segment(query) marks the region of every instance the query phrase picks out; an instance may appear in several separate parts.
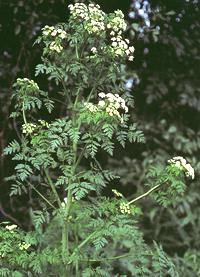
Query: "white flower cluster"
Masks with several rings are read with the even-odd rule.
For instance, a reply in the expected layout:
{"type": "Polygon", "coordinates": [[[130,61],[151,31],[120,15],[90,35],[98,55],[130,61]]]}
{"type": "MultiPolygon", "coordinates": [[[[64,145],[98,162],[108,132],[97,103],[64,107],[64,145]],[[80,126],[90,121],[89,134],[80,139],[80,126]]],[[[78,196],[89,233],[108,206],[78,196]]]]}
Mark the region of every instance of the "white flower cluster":
{"type": "Polygon", "coordinates": [[[118,191],[114,189],[112,189],[113,194],[118,197],[123,197],[122,193],[121,193],[118,191]]]}
{"type": "Polygon", "coordinates": [[[126,214],[130,214],[131,212],[130,207],[128,203],[123,202],[121,203],[120,204],[120,209],[121,213],[126,214]]]}
{"type": "Polygon", "coordinates": [[[90,112],[94,112],[98,111],[98,107],[91,103],[89,103],[85,102],[84,105],[90,112]]]}
{"type": "Polygon", "coordinates": [[[91,33],[99,34],[103,31],[105,30],[105,26],[104,21],[105,13],[101,10],[99,5],[91,4],[90,3],[87,7],[85,4],[81,3],[77,3],[73,5],[71,3],[68,7],[70,11],[70,13],[74,20],[75,19],[80,20],[80,21],[85,23],[84,28],[89,32],[87,33],[93,34],[91,33]]]}
{"type": "MultiPolygon", "coordinates": [[[[73,5],[72,4],[68,5],[72,19],[77,20],[84,24],[84,29],[90,34],[105,34],[105,30],[109,32],[111,37],[111,46],[109,46],[109,51],[113,54],[111,55],[122,57],[127,56],[129,61],[133,61],[133,57],[134,47],[129,45],[129,40],[127,39],[123,40],[122,36],[122,32],[126,29],[127,25],[124,19],[124,15],[121,10],[117,10],[113,13],[109,14],[108,16],[101,10],[99,5],[91,4],[87,6],[82,3],[77,3],[73,5]]],[[[91,47],[91,53],[96,54],[98,51],[96,47],[91,47]]],[[[101,49],[107,49],[107,47],[101,47],[101,49]]]]}
{"type": "Polygon", "coordinates": [[[57,39],[55,40],[57,41],[52,41],[49,45],[49,49],[58,53],[59,53],[63,50],[63,46],[61,44],[62,40],[66,38],[67,35],[65,31],[60,28],[54,28],[56,27],[46,25],[42,30],[43,30],[42,34],[45,36],[50,36],[57,39]]]}
{"type": "Polygon", "coordinates": [[[115,37],[111,37],[111,39],[112,43],[111,43],[113,54],[114,52],[116,56],[122,56],[126,55],[127,56],[129,61],[133,61],[134,58],[133,55],[135,48],[133,46],[129,46],[129,42],[130,43],[128,39],[123,40],[122,36],[119,35],[115,37]]]}
{"type": "Polygon", "coordinates": [[[67,35],[65,31],[60,28],[57,28],[57,30],[54,26],[50,26],[46,25],[43,29],[42,27],[43,33],[42,31],[43,35],[47,36],[50,35],[53,37],[58,37],[62,39],[66,38],[67,35]]]}
{"type": "Polygon", "coordinates": [[[181,169],[184,169],[185,172],[187,177],[191,177],[193,180],[195,176],[193,167],[188,163],[187,163],[186,159],[182,158],[184,157],[178,156],[176,157],[174,157],[171,159],[167,161],[171,164],[173,164],[177,167],[181,169]]]}
{"type": "Polygon", "coordinates": [[[36,124],[30,123],[26,123],[22,125],[22,133],[26,134],[30,134],[33,133],[37,126],[36,124]]]}
{"type": "Polygon", "coordinates": [[[121,35],[123,30],[125,30],[127,26],[126,22],[125,24],[124,16],[123,12],[120,10],[118,10],[114,12],[114,16],[113,14],[110,15],[109,22],[107,25],[107,27],[110,31],[111,39],[111,51],[117,56],[124,57],[122,56],[127,56],[129,61],[133,61],[134,57],[133,56],[134,50],[135,50],[133,46],[129,46],[129,40],[127,39],[124,40],[121,35]]]}
{"type": "Polygon", "coordinates": [[[125,103],[125,100],[118,95],[119,94],[114,94],[110,93],[106,94],[102,92],[97,95],[101,98],[104,99],[99,101],[98,105],[102,107],[106,106],[106,112],[109,113],[110,116],[116,115],[120,117],[120,115],[118,109],[120,108],[124,110],[126,114],[128,112],[128,108],[125,103]]]}
{"type": "Polygon", "coordinates": [[[89,102],[85,102],[84,105],[90,112],[94,113],[98,111],[104,111],[111,116],[115,116],[115,115],[121,119],[122,122],[122,119],[118,110],[119,109],[123,109],[125,112],[126,113],[128,112],[128,108],[125,103],[125,100],[118,95],[119,94],[114,94],[110,93],[106,94],[102,92],[97,95],[102,99],[96,104],[98,105],[95,105],[89,102]]]}
{"type": "Polygon", "coordinates": [[[5,227],[7,230],[12,231],[18,227],[18,226],[14,224],[12,225],[6,225],[6,227],[5,227]]]}
{"type": "Polygon", "coordinates": [[[27,78],[17,78],[17,84],[21,86],[22,86],[26,85],[27,87],[27,85],[32,87],[33,89],[38,90],[39,90],[39,87],[37,83],[32,80],[30,80],[27,78]]]}
{"type": "Polygon", "coordinates": [[[18,245],[20,250],[27,250],[31,245],[32,244],[28,244],[24,242],[22,243],[21,243],[18,245]]]}
{"type": "Polygon", "coordinates": [[[114,31],[115,32],[121,33],[121,32],[126,30],[127,24],[125,23],[124,16],[123,12],[121,10],[117,10],[113,12],[115,13],[111,15],[109,22],[107,25],[107,28],[114,31]]]}

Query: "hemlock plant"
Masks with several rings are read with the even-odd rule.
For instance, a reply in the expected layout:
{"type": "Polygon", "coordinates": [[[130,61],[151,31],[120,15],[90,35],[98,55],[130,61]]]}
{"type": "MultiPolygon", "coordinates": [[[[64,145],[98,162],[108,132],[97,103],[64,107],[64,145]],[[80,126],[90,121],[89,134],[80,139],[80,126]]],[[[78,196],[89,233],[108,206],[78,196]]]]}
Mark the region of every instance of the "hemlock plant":
{"type": "Polygon", "coordinates": [[[15,174],[7,178],[11,183],[11,197],[33,190],[40,200],[38,210],[31,211],[33,227],[31,232],[26,232],[14,224],[2,223],[0,229],[0,276],[168,276],[178,276],[175,266],[160,246],[154,243],[150,247],[145,243],[137,224],[137,220],[142,211],[136,204],[141,199],[150,194],[162,205],[166,206],[180,200],[186,188],[184,181],[185,176],[194,178],[194,169],[181,157],[175,157],[168,162],[165,168],[158,166],[150,168],[146,178],[150,189],[144,194],[128,201],[118,190],[112,190],[113,197],[104,196],[103,189],[118,177],[116,173],[104,168],[98,159],[99,152],[105,155],[113,155],[116,141],[124,148],[127,140],[131,143],[144,142],[144,136],[137,128],[137,124],[132,122],[128,113],[133,106],[133,96],[124,89],[123,77],[126,62],[133,62],[134,47],[123,36],[126,26],[123,13],[118,10],[110,14],[105,14],[98,5],[77,3],[69,6],[70,14],[68,22],[52,26],[45,26],[36,42],[44,44],[42,59],[42,63],[36,66],[36,74],[46,74],[49,81],[54,80],[59,91],[54,93],[54,100],[33,81],[26,78],[18,78],[14,86],[13,100],[15,104],[15,110],[10,116],[18,119],[21,132],[20,139],[12,141],[4,151],[5,155],[12,154],[16,163],[15,174]],[[52,120],[41,118],[45,107],[51,115],[52,120]]]}

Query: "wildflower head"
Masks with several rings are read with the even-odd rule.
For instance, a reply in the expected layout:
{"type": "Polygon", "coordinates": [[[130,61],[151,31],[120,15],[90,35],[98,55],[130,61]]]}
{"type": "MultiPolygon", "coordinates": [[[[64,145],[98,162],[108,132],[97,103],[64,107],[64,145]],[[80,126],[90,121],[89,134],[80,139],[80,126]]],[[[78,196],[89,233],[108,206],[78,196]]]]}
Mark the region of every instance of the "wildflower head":
{"type": "Polygon", "coordinates": [[[22,133],[26,134],[30,134],[34,132],[37,127],[37,125],[32,123],[26,123],[22,125],[22,133]]]}
{"type": "Polygon", "coordinates": [[[186,161],[186,159],[180,156],[176,156],[178,157],[173,157],[172,159],[168,160],[168,163],[175,166],[180,169],[184,171],[187,177],[191,177],[193,180],[195,176],[193,167],[186,161]]]}
{"type": "Polygon", "coordinates": [[[130,214],[131,212],[129,204],[124,202],[121,202],[120,205],[120,210],[122,214],[130,214]]]}
{"type": "Polygon", "coordinates": [[[32,90],[37,91],[39,90],[39,87],[37,83],[32,80],[31,80],[27,78],[17,78],[16,83],[15,85],[19,87],[28,89],[32,91],[32,90]]]}

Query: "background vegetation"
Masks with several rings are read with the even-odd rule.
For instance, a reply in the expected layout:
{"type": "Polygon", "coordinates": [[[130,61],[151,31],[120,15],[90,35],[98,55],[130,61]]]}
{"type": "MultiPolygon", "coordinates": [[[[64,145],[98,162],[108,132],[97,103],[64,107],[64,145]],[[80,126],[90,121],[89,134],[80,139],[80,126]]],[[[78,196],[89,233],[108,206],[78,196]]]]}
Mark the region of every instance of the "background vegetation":
{"type": "MultiPolygon", "coordinates": [[[[175,207],[162,208],[149,199],[145,199],[140,202],[143,212],[140,223],[144,236],[145,241],[151,245],[153,239],[162,245],[164,249],[173,259],[183,276],[200,276],[199,232],[200,228],[200,186],[198,181],[200,165],[199,158],[200,147],[199,126],[200,100],[199,95],[200,89],[199,82],[200,38],[199,5],[198,1],[187,1],[175,0],[165,1],[151,0],[148,12],[150,26],[137,12],[135,6],[131,7],[132,1],[96,1],[106,13],[120,8],[127,16],[129,27],[127,34],[134,43],[136,49],[135,54],[135,62],[129,65],[129,70],[123,78],[130,81],[127,85],[135,98],[135,109],[131,117],[139,121],[147,140],[145,145],[130,145],[124,151],[120,150],[116,152],[113,158],[106,160],[101,156],[102,161],[109,167],[117,169],[121,179],[119,183],[114,183],[104,193],[108,196],[113,188],[120,189],[125,196],[130,197],[145,190],[145,172],[148,165],[155,161],[162,164],[172,156],[180,155],[186,157],[191,163],[195,169],[196,177],[194,181],[188,182],[188,189],[184,201],[175,207]],[[132,10],[136,14],[129,14],[132,10]]],[[[1,1],[0,6],[1,19],[0,28],[2,41],[1,46],[0,73],[1,81],[0,102],[0,134],[1,150],[17,135],[18,127],[14,120],[9,119],[9,114],[12,109],[10,102],[12,91],[12,85],[17,77],[24,77],[33,78],[35,65],[40,62],[41,49],[32,46],[41,28],[47,24],[52,25],[56,23],[66,21],[68,15],[66,5],[66,1],[42,1],[19,1],[1,1]]],[[[11,161],[1,155],[0,206],[1,220],[11,220],[26,229],[31,229],[30,210],[33,196],[31,190],[27,197],[9,198],[9,192],[10,188],[3,178],[9,175],[12,168],[11,161]]],[[[47,89],[47,83],[39,76],[36,80],[47,89]]],[[[49,83],[48,89],[52,94],[54,90],[53,83],[49,83]]]]}

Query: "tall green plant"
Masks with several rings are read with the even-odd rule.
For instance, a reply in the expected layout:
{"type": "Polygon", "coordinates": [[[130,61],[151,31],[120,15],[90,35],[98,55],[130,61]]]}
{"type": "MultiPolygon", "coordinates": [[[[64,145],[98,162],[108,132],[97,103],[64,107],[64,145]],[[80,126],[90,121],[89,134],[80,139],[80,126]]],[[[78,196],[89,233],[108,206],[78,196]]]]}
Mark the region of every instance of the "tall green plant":
{"type": "Polygon", "coordinates": [[[144,142],[144,136],[137,128],[137,123],[131,121],[128,112],[133,106],[133,96],[128,92],[124,92],[124,85],[121,77],[125,69],[126,62],[132,61],[134,48],[127,39],[123,39],[123,32],[126,28],[123,13],[118,10],[108,15],[103,12],[98,5],[77,3],[69,6],[70,17],[67,23],[43,27],[41,36],[35,42],[44,44],[42,59],[42,64],[36,65],[36,74],[47,74],[49,80],[54,80],[58,86],[59,96],[53,95],[55,101],[32,80],[19,78],[14,85],[15,110],[10,116],[18,118],[21,125],[21,141],[13,140],[5,150],[5,154],[13,154],[13,160],[17,162],[14,175],[7,178],[12,182],[11,197],[33,190],[40,198],[38,211],[30,209],[33,226],[33,232],[25,232],[15,225],[4,224],[0,229],[0,266],[0,276],[113,276],[117,274],[136,276],[166,276],[178,276],[174,265],[156,242],[153,247],[148,247],[143,240],[142,235],[137,225],[137,217],[142,213],[135,203],[144,197],[152,193],[157,201],[165,206],[181,199],[186,187],[183,181],[185,176],[194,177],[194,169],[181,157],[176,157],[169,161],[165,168],[153,167],[149,170],[148,183],[151,187],[147,192],[131,200],[127,200],[120,192],[113,190],[113,197],[105,197],[103,192],[105,187],[118,178],[117,173],[103,168],[98,159],[99,155],[112,156],[117,142],[124,148],[126,143],[144,142]],[[54,119],[49,122],[40,118],[45,107],[54,119]],[[64,108],[61,112],[58,106],[54,104],[62,96],[64,108]]]}

